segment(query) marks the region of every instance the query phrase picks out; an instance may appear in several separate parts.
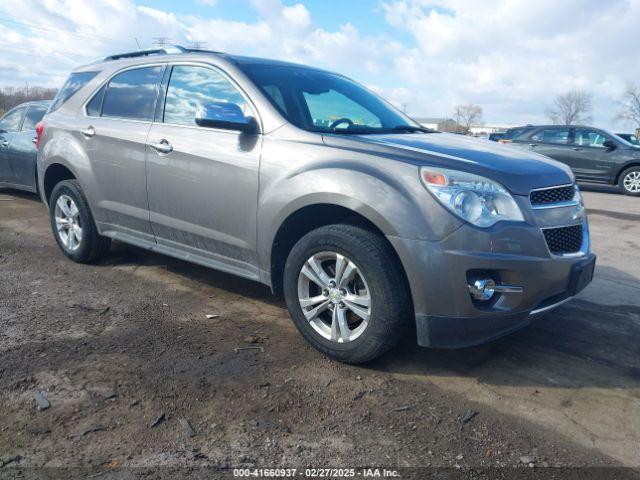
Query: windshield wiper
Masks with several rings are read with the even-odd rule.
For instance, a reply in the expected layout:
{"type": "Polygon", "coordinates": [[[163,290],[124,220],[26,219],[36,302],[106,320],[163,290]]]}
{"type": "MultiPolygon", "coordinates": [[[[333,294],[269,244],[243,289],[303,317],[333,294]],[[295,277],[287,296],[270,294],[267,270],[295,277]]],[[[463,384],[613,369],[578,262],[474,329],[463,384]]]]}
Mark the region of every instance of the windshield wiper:
{"type": "Polygon", "coordinates": [[[399,125],[394,127],[389,131],[394,132],[406,132],[413,133],[417,132],[426,133],[434,133],[437,131],[424,127],[420,126],[406,125],[399,125]]]}

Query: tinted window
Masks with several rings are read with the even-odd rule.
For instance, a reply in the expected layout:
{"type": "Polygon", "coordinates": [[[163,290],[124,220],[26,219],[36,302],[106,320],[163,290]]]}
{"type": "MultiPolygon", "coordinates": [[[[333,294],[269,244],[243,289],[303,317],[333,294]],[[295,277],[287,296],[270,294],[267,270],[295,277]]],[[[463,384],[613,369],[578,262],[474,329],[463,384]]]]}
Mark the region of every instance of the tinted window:
{"type": "Polygon", "coordinates": [[[29,131],[34,130],[37,123],[41,121],[44,116],[46,112],[46,108],[42,107],[36,107],[32,106],[29,109],[25,117],[21,130],[24,131],[29,131]]]}
{"type": "Polygon", "coordinates": [[[8,113],[0,122],[0,131],[10,132],[19,131],[21,121],[25,108],[19,108],[8,113]]]}
{"type": "Polygon", "coordinates": [[[100,89],[86,106],[86,111],[87,115],[92,116],[100,116],[102,108],[102,104],[104,96],[106,90],[106,86],[100,87],[100,89]]]}
{"type": "Polygon", "coordinates": [[[102,116],[152,121],[157,93],[157,87],[163,70],[162,66],[155,66],[128,70],[113,77],[108,85],[104,98],[102,109],[102,116]]]}
{"type": "Polygon", "coordinates": [[[574,144],[581,146],[598,147],[604,148],[603,145],[604,141],[608,139],[603,133],[597,131],[586,129],[576,129],[574,139],[574,144]]]}
{"type": "Polygon", "coordinates": [[[97,72],[83,72],[81,73],[72,73],[59,91],[53,101],[49,109],[51,112],[58,108],[93,78],[97,75],[97,72]]]}
{"type": "Polygon", "coordinates": [[[539,142],[551,143],[560,144],[567,144],[568,139],[569,135],[569,129],[544,129],[537,132],[531,136],[531,140],[539,142]]]}
{"type": "Polygon", "coordinates": [[[524,127],[522,128],[515,128],[507,130],[503,137],[503,139],[512,139],[518,136],[519,136],[529,130],[531,129],[524,127]]]}
{"type": "Polygon", "coordinates": [[[213,102],[229,102],[239,105],[246,116],[253,116],[252,112],[244,98],[230,82],[220,74],[210,68],[190,66],[175,66],[172,71],[165,102],[164,123],[195,126],[196,114],[200,106],[213,102]]]}

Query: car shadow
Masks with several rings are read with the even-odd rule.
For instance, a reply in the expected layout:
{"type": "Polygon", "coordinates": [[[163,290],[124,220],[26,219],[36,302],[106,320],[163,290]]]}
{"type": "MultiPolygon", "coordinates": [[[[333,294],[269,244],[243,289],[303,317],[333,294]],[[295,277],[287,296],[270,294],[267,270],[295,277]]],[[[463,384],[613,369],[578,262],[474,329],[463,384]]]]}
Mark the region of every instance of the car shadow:
{"type": "MultiPolygon", "coordinates": [[[[401,345],[378,359],[363,366],[368,370],[428,376],[454,376],[473,377],[479,382],[501,385],[570,388],[594,387],[605,388],[640,388],[640,307],[631,305],[610,306],[577,298],[519,331],[489,343],[473,347],[453,350],[422,348],[417,345],[413,328],[403,339],[401,345]]],[[[282,309],[282,322],[291,322],[283,299],[272,295],[269,288],[255,282],[129,246],[118,244],[105,262],[99,264],[104,266],[125,265],[141,265],[166,268],[169,272],[195,282],[206,288],[217,288],[235,295],[241,295],[282,309]]],[[[606,266],[607,278],[613,276],[630,285],[638,284],[638,279],[629,274],[606,266]]],[[[291,329],[278,334],[288,336],[298,334],[291,329]]],[[[598,271],[594,283],[589,288],[597,288],[598,271]]]]}

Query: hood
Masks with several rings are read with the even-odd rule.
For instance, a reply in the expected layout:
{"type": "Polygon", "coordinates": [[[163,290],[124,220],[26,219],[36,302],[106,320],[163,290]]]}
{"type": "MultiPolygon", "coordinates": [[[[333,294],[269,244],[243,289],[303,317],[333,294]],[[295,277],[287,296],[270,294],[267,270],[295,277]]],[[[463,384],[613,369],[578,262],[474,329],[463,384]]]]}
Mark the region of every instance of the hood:
{"type": "Polygon", "coordinates": [[[327,145],[362,151],[367,153],[381,155],[420,166],[432,166],[460,170],[489,178],[500,183],[514,194],[527,195],[533,189],[573,183],[575,177],[568,166],[544,156],[510,145],[453,134],[440,133],[412,134],[350,135],[325,135],[324,140],[327,145]]]}

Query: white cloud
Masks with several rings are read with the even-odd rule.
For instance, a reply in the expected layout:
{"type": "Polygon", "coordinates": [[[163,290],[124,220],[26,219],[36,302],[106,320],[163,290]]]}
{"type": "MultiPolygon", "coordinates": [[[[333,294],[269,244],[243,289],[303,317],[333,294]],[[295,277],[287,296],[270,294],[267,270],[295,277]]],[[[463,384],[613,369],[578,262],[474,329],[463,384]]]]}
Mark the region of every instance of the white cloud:
{"type": "MultiPolygon", "coordinates": [[[[474,102],[483,106],[486,121],[522,123],[544,121],[543,112],[555,94],[578,87],[594,92],[595,119],[607,127],[615,114],[615,102],[627,82],[640,80],[640,64],[637,60],[640,18],[640,0],[568,0],[549,2],[526,0],[381,0],[382,11],[389,25],[387,33],[363,34],[356,26],[367,18],[355,18],[331,30],[316,24],[303,2],[284,4],[282,0],[250,0],[259,18],[245,22],[176,13],[136,4],[131,0],[26,0],[13,3],[9,14],[15,22],[0,21],[0,47],[4,53],[0,63],[0,84],[23,84],[25,80],[44,85],[59,85],[72,67],[110,53],[136,49],[136,39],[148,47],[154,37],[170,37],[174,43],[205,42],[210,49],[296,61],[343,72],[368,85],[372,85],[397,105],[406,104],[410,115],[448,115],[457,102],[474,102]]],[[[216,0],[197,0],[212,5],[216,0]]]]}

